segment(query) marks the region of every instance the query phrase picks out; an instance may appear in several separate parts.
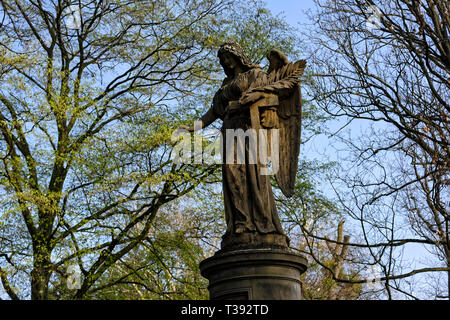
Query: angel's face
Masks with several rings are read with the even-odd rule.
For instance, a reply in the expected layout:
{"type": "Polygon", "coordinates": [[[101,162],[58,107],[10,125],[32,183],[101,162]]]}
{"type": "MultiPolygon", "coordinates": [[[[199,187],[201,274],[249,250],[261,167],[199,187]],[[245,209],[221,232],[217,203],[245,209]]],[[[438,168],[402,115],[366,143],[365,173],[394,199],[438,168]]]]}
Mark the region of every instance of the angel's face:
{"type": "Polygon", "coordinates": [[[228,53],[224,53],[221,57],[221,61],[224,67],[226,67],[233,70],[236,68],[237,64],[237,62],[233,55],[232,55],[228,53]]]}

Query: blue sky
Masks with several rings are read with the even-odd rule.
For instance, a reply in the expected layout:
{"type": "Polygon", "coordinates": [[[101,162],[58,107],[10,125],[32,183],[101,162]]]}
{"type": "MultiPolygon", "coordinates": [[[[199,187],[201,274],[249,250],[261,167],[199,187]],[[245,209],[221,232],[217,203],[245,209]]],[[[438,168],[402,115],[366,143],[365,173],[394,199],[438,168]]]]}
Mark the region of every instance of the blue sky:
{"type": "MultiPolygon", "coordinates": [[[[316,5],[313,0],[265,0],[266,5],[275,16],[279,14],[284,17],[287,22],[294,27],[301,27],[301,25],[310,23],[306,13],[309,9],[314,9],[316,5]]],[[[338,155],[335,151],[331,152],[328,151],[330,142],[325,135],[317,135],[302,147],[302,155],[311,160],[315,158],[330,161],[338,161],[338,155]],[[324,159],[325,156],[328,159],[324,159]]],[[[322,191],[329,194],[332,198],[334,192],[325,184],[322,191]]],[[[327,126],[332,127],[336,126],[336,129],[340,127],[339,121],[335,121],[327,123],[327,126]]],[[[303,94],[304,98],[308,99],[306,91],[304,89],[303,94]]],[[[307,57],[302,56],[300,57],[295,57],[298,59],[305,58],[307,57]]]]}
{"type": "Polygon", "coordinates": [[[307,22],[307,18],[303,11],[315,7],[314,1],[310,0],[266,0],[267,7],[271,10],[274,14],[283,13],[287,21],[292,25],[297,26],[298,22],[303,23],[307,22]]]}
{"type": "MultiPolygon", "coordinates": [[[[300,27],[304,24],[309,24],[310,22],[305,12],[309,9],[315,10],[316,5],[313,0],[265,0],[267,7],[271,10],[274,15],[280,14],[285,17],[286,21],[293,26],[300,27]]],[[[339,160],[339,156],[334,148],[330,148],[331,142],[325,135],[319,135],[304,145],[301,152],[303,156],[310,160],[315,158],[324,160],[333,161],[339,160]]],[[[411,245],[405,247],[403,259],[411,259],[411,268],[428,267],[427,260],[431,257],[424,247],[420,245],[411,245]]],[[[360,123],[353,123],[346,129],[351,130],[353,136],[359,134],[363,129],[360,123]]],[[[333,192],[326,181],[321,187],[322,191],[328,196],[333,197],[333,192]]],[[[339,120],[332,123],[328,123],[328,128],[338,128],[340,124],[339,120]]],[[[427,282],[426,275],[416,276],[414,280],[427,282]]],[[[349,227],[351,222],[348,221],[347,227],[349,227]]]]}

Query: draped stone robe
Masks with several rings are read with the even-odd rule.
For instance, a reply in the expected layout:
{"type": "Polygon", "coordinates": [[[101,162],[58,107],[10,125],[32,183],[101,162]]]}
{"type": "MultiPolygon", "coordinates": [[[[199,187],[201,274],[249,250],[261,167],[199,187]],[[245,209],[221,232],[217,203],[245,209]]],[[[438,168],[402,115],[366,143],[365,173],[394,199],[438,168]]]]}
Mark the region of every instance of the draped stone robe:
{"type": "Polygon", "coordinates": [[[248,106],[231,111],[227,110],[228,103],[240,99],[242,95],[247,89],[257,87],[266,81],[267,75],[261,68],[253,68],[246,72],[241,73],[232,79],[226,78],[221,88],[216,92],[211,109],[203,116],[223,119],[222,134],[222,160],[223,192],[225,208],[225,214],[227,225],[227,231],[223,237],[224,241],[237,236],[236,231],[248,235],[237,242],[244,242],[249,241],[257,244],[263,242],[275,245],[286,246],[289,241],[283,232],[276,208],[269,175],[260,175],[260,164],[248,164],[248,142],[246,138],[245,147],[245,164],[225,164],[226,129],[241,129],[245,131],[251,127],[250,115],[248,106]]]}

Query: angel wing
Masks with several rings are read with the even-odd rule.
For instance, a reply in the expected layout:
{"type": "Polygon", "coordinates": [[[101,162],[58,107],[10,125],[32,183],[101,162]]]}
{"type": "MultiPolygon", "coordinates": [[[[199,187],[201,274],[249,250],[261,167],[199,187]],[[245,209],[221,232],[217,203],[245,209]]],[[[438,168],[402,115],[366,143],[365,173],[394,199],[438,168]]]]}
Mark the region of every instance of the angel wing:
{"type": "Polygon", "coordinates": [[[299,60],[294,63],[289,62],[286,56],[280,50],[273,49],[268,53],[267,57],[270,63],[267,73],[267,78],[261,78],[256,80],[254,86],[243,94],[243,96],[248,95],[254,92],[262,92],[279,94],[281,92],[292,89],[299,85],[299,79],[303,74],[306,64],[306,60],[299,60]]]}
{"type": "Polygon", "coordinates": [[[301,125],[302,117],[302,102],[300,84],[298,79],[303,73],[306,64],[306,60],[301,60],[294,63],[290,63],[286,56],[280,50],[271,50],[267,56],[270,63],[268,71],[268,80],[269,84],[265,87],[265,91],[277,91],[279,98],[279,107],[277,110],[278,117],[279,141],[279,169],[275,176],[278,184],[284,195],[288,197],[292,196],[294,192],[295,182],[298,166],[298,158],[300,150],[301,125]]]}
{"type": "Polygon", "coordinates": [[[280,51],[276,49],[272,49],[267,55],[267,59],[269,60],[269,67],[267,73],[269,74],[274,70],[276,70],[288,64],[289,62],[288,58],[280,51]]]}
{"type": "Polygon", "coordinates": [[[298,159],[300,148],[301,125],[302,115],[302,102],[299,77],[301,77],[306,66],[306,60],[299,60],[292,64],[280,50],[271,50],[267,56],[270,62],[267,77],[244,94],[244,96],[256,92],[274,93],[278,96],[279,105],[277,109],[279,136],[279,168],[275,176],[278,184],[283,193],[288,197],[292,196],[294,192],[295,181],[298,165],[298,159]]]}

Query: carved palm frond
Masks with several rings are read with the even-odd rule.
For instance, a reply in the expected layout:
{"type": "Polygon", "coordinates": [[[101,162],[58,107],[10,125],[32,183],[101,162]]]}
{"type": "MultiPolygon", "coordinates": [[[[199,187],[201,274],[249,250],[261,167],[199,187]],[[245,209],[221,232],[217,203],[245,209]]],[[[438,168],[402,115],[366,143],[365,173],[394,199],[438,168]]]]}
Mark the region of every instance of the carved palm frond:
{"type": "Polygon", "coordinates": [[[262,84],[259,86],[248,91],[247,93],[255,92],[259,91],[268,92],[272,92],[284,89],[290,89],[294,87],[299,82],[299,78],[303,75],[304,70],[306,66],[306,60],[300,60],[294,63],[289,63],[278,69],[274,70],[268,75],[267,82],[262,84]]]}

